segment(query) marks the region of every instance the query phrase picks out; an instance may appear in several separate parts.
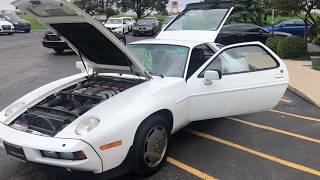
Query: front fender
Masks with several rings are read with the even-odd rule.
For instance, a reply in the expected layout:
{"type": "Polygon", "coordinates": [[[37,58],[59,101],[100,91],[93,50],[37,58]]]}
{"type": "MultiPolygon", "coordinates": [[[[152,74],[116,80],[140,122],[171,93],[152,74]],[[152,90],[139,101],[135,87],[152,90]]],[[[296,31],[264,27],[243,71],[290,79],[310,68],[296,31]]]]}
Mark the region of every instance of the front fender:
{"type": "Polygon", "coordinates": [[[130,148],[133,144],[136,131],[140,124],[149,116],[155,112],[164,109],[170,110],[172,112],[174,121],[173,130],[174,131],[189,123],[186,113],[182,113],[189,108],[187,101],[176,103],[178,99],[180,99],[186,95],[186,82],[181,78],[164,78],[162,79],[154,79],[141,84],[125,91],[113,97],[98,105],[83,115],[58,134],[55,137],[60,137],[78,139],[82,139],[91,144],[96,150],[102,158],[103,162],[104,171],[112,169],[120,165],[124,160],[130,148]],[[87,117],[91,117],[93,116],[99,118],[100,122],[99,126],[92,131],[88,135],[82,136],[76,135],[74,132],[79,122],[87,117]],[[110,149],[104,150],[99,149],[103,145],[122,140],[122,145],[110,149]]]}

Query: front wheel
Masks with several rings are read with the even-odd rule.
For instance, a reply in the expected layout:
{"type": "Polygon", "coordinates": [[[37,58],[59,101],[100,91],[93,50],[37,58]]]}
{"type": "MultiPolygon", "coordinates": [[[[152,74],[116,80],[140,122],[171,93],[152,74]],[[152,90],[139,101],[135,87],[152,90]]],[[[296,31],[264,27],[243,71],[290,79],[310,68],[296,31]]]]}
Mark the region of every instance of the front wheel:
{"type": "Polygon", "coordinates": [[[153,174],[160,170],[163,166],[165,162],[167,156],[167,152],[171,137],[171,129],[168,123],[164,117],[160,115],[153,115],[146,119],[139,127],[136,134],[134,142],[134,152],[133,156],[134,162],[133,171],[139,175],[148,176],[153,174]]]}
{"type": "Polygon", "coordinates": [[[126,38],[122,38],[121,41],[125,46],[126,44],[126,38]]]}
{"type": "Polygon", "coordinates": [[[58,54],[62,54],[64,52],[64,48],[54,48],[54,51],[58,54]]]}

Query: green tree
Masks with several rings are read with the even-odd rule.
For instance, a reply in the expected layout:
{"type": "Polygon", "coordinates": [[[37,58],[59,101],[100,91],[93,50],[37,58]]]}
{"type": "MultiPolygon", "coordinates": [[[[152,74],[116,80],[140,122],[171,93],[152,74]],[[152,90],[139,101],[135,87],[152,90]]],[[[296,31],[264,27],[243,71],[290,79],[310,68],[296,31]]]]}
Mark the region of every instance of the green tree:
{"type": "Polygon", "coordinates": [[[74,4],[80,8],[84,10],[88,13],[92,15],[95,14],[95,10],[100,7],[99,6],[99,5],[98,1],[86,0],[74,0],[72,1],[73,3],[74,4]]]}
{"type": "Polygon", "coordinates": [[[236,0],[235,9],[235,13],[238,13],[240,22],[249,23],[253,23],[259,25],[263,25],[265,22],[265,12],[266,14],[265,4],[263,0],[236,0]]]}
{"type": "Polygon", "coordinates": [[[120,6],[123,12],[130,10],[133,10],[136,14],[138,18],[144,17],[149,15],[154,11],[162,12],[165,8],[166,10],[166,5],[168,4],[169,0],[121,0],[120,4],[119,2],[119,8],[120,6]]]}
{"type": "MultiPolygon", "coordinates": [[[[265,12],[266,14],[265,4],[266,0],[232,0],[235,4],[235,8],[228,21],[232,21],[246,23],[253,23],[259,25],[263,25],[265,22],[265,12]]],[[[203,2],[221,2],[221,0],[206,0],[203,2]]]]}
{"type": "Polygon", "coordinates": [[[108,19],[110,16],[117,15],[119,12],[113,8],[121,1],[119,0],[73,0],[73,3],[79,7],[79,8],[83,9],[88,13],[92,15],[97,14],[105,14],[108,19]]]}

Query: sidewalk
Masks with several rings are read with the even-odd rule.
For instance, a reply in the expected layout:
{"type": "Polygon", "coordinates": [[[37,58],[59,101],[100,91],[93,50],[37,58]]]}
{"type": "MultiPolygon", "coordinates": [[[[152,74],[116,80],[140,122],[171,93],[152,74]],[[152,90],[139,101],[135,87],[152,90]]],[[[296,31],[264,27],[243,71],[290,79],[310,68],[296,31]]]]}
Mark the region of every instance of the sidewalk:
{"type": "Polygon", "coordinates": [[[300,61],[286,60],[284,61],[288,68],[289,72],[290,80],[289,89],[301,96],[303,97],[317,106],[320,107],[320,71],[313,70],[311,67],[311,61],[300,61]]]}

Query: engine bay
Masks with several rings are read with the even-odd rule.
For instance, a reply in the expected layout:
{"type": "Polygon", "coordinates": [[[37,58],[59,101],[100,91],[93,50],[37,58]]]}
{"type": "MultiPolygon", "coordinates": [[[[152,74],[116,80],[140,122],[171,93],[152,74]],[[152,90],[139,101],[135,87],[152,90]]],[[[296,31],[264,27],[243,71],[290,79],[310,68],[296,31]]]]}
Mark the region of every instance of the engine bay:
{"type": "Polygon", "coordinates": [[[118,78],[103,76],[92,76],[83,81],[64,89],[57,93],[51,95],[46,98],[22,114],[9,125],[16,129],[27,132],[40,135],[51,136],[55,135],[80,116],[97,105],[106,100],[130,88],[143,82],[142,80],[128,79],[118,78]]]}

